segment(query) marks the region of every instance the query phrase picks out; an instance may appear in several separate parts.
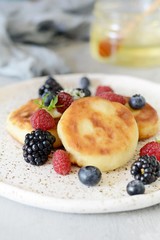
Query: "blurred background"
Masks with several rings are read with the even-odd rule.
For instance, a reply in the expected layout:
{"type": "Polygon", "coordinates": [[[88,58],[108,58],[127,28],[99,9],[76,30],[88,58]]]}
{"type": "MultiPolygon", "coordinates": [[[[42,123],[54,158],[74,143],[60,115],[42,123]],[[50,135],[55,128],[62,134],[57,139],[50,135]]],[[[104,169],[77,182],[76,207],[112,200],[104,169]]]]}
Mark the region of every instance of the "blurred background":
{"type": "Polygon", "coordinates": [[[52,74],[99,72],[113,74],[121,74],[145,77],[150,80],[159,81],[160,51],[160,0],[63,0],[0,0],[0,76],[4,81],[21,80],[29,79],[33,77],[42,76],[52,74]]]}

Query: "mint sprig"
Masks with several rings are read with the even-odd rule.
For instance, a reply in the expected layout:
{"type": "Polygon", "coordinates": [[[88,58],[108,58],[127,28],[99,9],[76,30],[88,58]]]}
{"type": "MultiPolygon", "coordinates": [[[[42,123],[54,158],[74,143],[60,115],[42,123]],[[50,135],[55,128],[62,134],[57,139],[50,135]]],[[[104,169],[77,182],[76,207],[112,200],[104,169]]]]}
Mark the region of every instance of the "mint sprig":
{"type": "Polygon", "coordinates": [[[46,111],[50,111],[58,107],[62,107],[64,105],[56,105],[58,102],[58,95],[55,96],[51,101],[49,105],[50,106],[45,106],[45,102],[49,94],[50,93],[48,93],[44,95],[43,98],[38,100],[37,98],[34,102],[39,105],[39,108],[42,108],[48,110],[46,111]]]}

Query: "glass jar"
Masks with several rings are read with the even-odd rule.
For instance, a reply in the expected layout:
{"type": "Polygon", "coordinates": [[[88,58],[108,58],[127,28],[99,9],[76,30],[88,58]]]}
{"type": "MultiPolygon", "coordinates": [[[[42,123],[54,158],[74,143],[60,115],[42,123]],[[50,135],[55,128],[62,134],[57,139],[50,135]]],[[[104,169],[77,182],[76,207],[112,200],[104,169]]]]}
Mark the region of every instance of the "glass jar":
{"type": "Polygon", "coordinates": [[[114,64],[128,66],[156,66],[160,65],[160,1],[158,0],[112,0],[100,0],[96,2],[94,9],[94,18],[92,23],[90,37],[90,41],[91,53],[93,57],[101,61],[114,64]]]}

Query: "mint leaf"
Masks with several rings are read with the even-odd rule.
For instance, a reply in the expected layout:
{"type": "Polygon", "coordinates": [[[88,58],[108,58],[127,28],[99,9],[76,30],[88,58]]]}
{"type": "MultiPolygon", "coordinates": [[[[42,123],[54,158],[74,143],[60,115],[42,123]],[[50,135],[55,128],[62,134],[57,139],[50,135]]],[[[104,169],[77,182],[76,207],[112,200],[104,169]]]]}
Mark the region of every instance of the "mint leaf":
{"type": "Polygon", "coordinates": [[[34,102],[35,104],[39,105],[39,108],[42,108],[42,100],[38,99],[35,99],[34,102]]]}
{"type": "Polygon", "coordinates": [[[58,97],[56,94],[55,98],[52,99],[49,106],[47,108],[48,111],[50,111],[55,108],[56,108],[56,105],[58,101],[58,97]]]}

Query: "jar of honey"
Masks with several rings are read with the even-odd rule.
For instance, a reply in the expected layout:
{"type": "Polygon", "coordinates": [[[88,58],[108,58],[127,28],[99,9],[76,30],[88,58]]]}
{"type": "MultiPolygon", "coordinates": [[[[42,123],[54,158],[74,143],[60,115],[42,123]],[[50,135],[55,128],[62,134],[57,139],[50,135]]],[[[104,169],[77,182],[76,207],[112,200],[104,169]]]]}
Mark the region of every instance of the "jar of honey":
{"type": "Polygon", "coordinates": [[[160,0],[140,0],[100,0],[96,2],[94,9],[94,17],[91,28],[90,35],[90,43],[91,53],[94,58],[100,61],[118,65],[129,66],[160,66],[160,0]]]}

